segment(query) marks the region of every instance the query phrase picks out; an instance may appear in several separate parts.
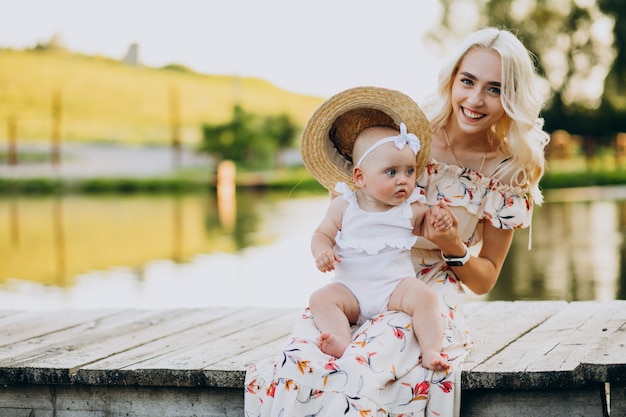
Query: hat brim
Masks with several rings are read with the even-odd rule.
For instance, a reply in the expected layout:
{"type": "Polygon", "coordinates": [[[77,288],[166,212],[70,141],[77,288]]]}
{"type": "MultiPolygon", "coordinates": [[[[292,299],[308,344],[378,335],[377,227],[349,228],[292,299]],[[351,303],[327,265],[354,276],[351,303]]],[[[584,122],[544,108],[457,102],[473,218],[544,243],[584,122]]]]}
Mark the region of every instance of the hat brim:
{"type": "Polygon", "coordinates": [[[408,132],[414,134],[420,139],[421,148],[416,157],[416,170],[419,176],[429,159],[431,144],[431,131],[430,124],[417,103],[405,94],[395,90],[376,87],[356,87],[341,92],[326,100],[313,114],[304,128],[301,141],[301,153],[304,164],[312,175],[328,190],[333,190],[337,182],[346,182],[353,190],[355,186],[352,175],[353,165],[351,158],[352,147],[358,133],[366,127],[383,124],[389,126],[388,119],[392,120],[395,127],[399,127],[400,123],[405,123],[408,132]],[[334,131],[338,129],[342,131],[342,140],[331,140],[331,129],[334,131]],[[388,118],[384,121],[379,117],[367,117],[369,113],[383,112],[388,118]],[[341,118],[348,114],[352,116],[341,118]]]}

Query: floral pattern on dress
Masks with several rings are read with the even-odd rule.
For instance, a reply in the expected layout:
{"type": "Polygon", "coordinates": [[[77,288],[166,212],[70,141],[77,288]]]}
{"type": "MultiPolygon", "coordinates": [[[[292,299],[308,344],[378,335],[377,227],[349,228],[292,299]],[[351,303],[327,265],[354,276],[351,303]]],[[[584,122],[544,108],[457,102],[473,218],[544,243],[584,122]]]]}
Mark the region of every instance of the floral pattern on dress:
{"type": "MultiPolygon", "coordinates": [[[[353,340],[341,358],[335,358],[322,353],[316,344],[319,333],[313,322],[310,311],[306,309],[279,353],[250,367],[246,375],[245,390],[245,412],[247,417],[299,417],[306,416],[329,417],[347,416],[364,417],[425,417],[458,416],[460,411],[460,382],[463,361],[473,346],[463,313],[464,289],[452,270],[442,261],[439,250],[425,239],[418,239],[412,253],[417,279],[423,280],[436,292],[444,325],[443,353],[447,356],[450,366],[448,370],[435,372],[421,366],[419,345],[413,333],[410,316],[401,312],[386,312],[371,318],[357,328],[353,328],[353,340]]],[[[481,240],[482,220],[502,229],[513,229],[529,226],[532,212],[526,192],[520,188],[506,186],[473,171],[431,162],[417,182],[429,204],[435,204],[441,199],[445,199],[464,226],[460,231],[462,240],[471,246],[481,240]]]]}

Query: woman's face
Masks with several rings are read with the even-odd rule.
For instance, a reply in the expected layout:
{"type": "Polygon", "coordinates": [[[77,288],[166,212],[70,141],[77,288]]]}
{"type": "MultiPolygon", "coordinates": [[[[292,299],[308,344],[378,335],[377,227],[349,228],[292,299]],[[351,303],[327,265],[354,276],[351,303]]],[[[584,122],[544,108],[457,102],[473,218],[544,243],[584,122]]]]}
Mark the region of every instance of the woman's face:
{"type": "Polygon", "coordinates": [[[469,51],[462,60],[452,83],[451,96],[453,115],[461,131],[467,134],[480,133],[487,130],[505,114],[500,97],[502,81],[501,66],[501,58],[495,51],[477,48],[469,51]]]}

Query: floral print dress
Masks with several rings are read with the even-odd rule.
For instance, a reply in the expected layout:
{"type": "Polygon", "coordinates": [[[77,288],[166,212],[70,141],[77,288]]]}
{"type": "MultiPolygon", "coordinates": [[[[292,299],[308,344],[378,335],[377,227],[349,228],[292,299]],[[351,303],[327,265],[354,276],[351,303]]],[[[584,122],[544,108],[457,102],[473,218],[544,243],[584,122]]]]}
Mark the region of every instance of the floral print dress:
{"type": "MultiPolygon", "coordinates": [[[[460,382],[463,361],[473,346],[463,313],[464,289],[450,268],[444,263],[436,246],[424,238],[419,237],[411,253],[417,277],[432,287],[437,294],[444,323],[443,353],[447,355],[450,365],[449,370],[436,372],[422,367],[420,361],[420,347],[413,333],[410,316],[401,312],[386,312],[371,318],[358,328],[353,328],[353,341],[340,359],[322,353],[315,344],[319,333],[307,308],[279,353],[248,368],[245,383],[245,415],[249,417],[358,416],[394,416],[457,416],[460,412],[460,382]]],[[[416,183],[424,192],[428,204],[433,205],[444,198],[459,220],[461,237],[469,247],[481,242],[483,221],[503,230],[526,227],[530,224],[532,209],[526,190],[505,185],[471,170],[432,161],[416,183]]]]}

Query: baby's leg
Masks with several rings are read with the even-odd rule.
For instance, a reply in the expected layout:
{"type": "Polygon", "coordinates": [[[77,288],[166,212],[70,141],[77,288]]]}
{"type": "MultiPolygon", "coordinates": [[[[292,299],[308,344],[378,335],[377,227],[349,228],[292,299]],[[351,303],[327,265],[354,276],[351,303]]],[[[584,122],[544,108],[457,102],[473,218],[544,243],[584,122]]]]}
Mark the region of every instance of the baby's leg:
{"type": "Polygon", "coordinates": [[[389,309],[403,311],[412,316],[412,322],[415,334],[419,343],[422,354],[422,367],[438,371],[450,368],[447,359],[441,354],[443,335],[443,323],[436,295],[432,289],[421,280],[410,277],[402,280],[392,292],[389,303],[389,309]]]}
{"type": "Polygon", "coordinates": [[[345,350],[352,340],[350,329],[350,322],[356,322],[359,314],[359,305],[358,301],[351,291],[343,284],[335,283],[331,283],[314,292],[310,297],[309,304],[314,321],[321,334],[318,340],[318,346],[324,353],[338,358],[342,356],[345,350]]]}

